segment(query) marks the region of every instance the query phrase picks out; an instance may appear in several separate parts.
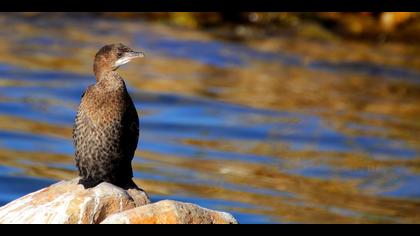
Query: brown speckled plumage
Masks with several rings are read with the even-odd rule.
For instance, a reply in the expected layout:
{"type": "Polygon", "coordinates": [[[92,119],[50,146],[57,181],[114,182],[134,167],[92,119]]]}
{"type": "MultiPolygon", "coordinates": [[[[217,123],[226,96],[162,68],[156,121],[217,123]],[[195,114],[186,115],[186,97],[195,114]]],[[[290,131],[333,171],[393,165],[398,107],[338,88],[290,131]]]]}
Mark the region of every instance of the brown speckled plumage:
{"type": "Polygon", "coordinates": [[[93,187],[102,182],[108,182],[123,188],[130,188],[136,186],[132,180],[133,175],[132,170],[131,163],[137,146],[139,134],[139,121],[136,109],[128,93],[124,82],[121,76],[115,70],[120,66],[115,64],[117,60],[124,56],[124,53],[135,53],[130,49],[121,44],[115,44],[103,47],[95,56],[94,69],[95,75],[97,80],[96,84],[89,86],[82,97],[75,121],[73,132],[73,139],[75,147],[75,158],[81,179],[79,183],[84,185],[85,188],[93,187]]]}

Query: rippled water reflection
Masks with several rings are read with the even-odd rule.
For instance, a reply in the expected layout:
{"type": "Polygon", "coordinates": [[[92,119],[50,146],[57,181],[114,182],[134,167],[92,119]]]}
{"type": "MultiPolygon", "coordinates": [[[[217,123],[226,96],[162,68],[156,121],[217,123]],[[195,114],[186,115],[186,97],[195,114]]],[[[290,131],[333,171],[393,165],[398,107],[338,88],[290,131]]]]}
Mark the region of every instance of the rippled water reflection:
{"type": "Polygon", "coordinates": [[[121,69],[142,120],[140,141],[134,162],[136,182],[149,192],[153,201],[168,198],[192,202],[211,208],[231,212],[242,223],[314,222],[319,223],[420,222],[420,143],[418,136],[420,129],[420,61],[418,48],[396,44],[376,45],[340,41],[320,42],[289,36],[237,43],[216,38],[209,33],[173,28],[167,26],[137,21],[98,19],[86,17],[56,17],[52,19],[2,14],[0,18],[3,27],[0,33],[0,205],[59,180],[73,178],[77,174],[74,165],[71,129],[77,106],[84,89],[95,81],[91,71],[93,55],[104,43],[121,42],[146,52],[146,57],[121,69]]]}

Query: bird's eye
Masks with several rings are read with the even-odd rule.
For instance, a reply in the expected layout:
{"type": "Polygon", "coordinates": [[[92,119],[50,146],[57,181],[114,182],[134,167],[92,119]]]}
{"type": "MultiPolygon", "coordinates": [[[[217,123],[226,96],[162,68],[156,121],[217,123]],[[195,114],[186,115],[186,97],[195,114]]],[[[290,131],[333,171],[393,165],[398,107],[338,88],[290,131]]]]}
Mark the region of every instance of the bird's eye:
{"type": "Polygon", "coordinates": [[[117,55],[118,57],[122,57],[123,56],[123,52],[118,52],[117,55]]]}

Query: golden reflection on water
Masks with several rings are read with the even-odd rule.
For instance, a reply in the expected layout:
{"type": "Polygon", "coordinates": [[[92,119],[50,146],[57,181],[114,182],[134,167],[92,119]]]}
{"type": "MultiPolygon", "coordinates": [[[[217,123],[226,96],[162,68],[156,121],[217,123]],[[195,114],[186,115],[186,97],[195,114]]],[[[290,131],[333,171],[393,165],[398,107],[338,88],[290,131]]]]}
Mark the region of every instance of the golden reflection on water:
{"type": "MultiPolygon", "coordinates": [[[[153,172],[154,168],[170,165],[175,165],[182,168],[198,171],[207,178],[217,177],[232,183],[266,189],[274,189],[299,195],[299,199],[286,196],[274,196],[230,189],[221,187],[182,183],[173,183],[149,180],[137,180],[136,182],[152,194],[170,195],[175,194],[188,195],[219,199],[251,204],[258,204],[261,208],[236,208],[235,210],[246,213],[261,214],[276,218],[285,222],[301,222],[358,223],[363,222],[382,223],[389,222],[414,223],[420,220],[418,213],[420,202],[387,198],[378,198],[360,193],[355,187],[356,183],[336,181],[310,179],[303,177],[284,174],[262,165],[246,164],[242,162],[212,161],[198,161],[140,152],[141,157],[148,160],[159,161],[154,164],[135,165],[135,170],[145,172],[153,172]],[[334,214],[334,208],[353,212],[356,217],[348,216],[338,213],[334,214]]],[[[54,154],[0,150],[1,161],[2,165],[17,167],[23,169],[26,175],[58,179],[69,179],[75,176],[75,172],[68,170],[35,163],[53,163],[70,164],[71,156],[54,154]],[[28,159],[31,163],[21,162],[28,159]]]]}
{"type": "MultiPolygon", "coordinates": [[[[198,172],[203,178],[225,181],[229,183],[261,189],[268,189],[295,194],[298,198],[287,196],[277,196],[230,189],[219,186],[209,186],[197,184],[164,182],[151,180],[136,180],[142,187],[152,194],[172,195],[170,194],[190,195],[208,198],[220,199],[250,204],[258,204],[261,208],[247,208],[233,207],[232,210],[247,213],[268,215],[284,222],[309,222],[352,223],[369,222],[374,223],[397,222],[411,223],[418,222],[420,218],[418,211],[420,203],[415,201],[369,196],[358,190],[358,181],[328,180],[324,180],[283,173],[272,167],[266,165],[224,160],[195,160],[149,152],[140,151],[135,155],[152,162],[134,164],[133,168],[140,172],[158,172],[158,168],[175,166],[187,170],[198,172]],[[347,216],[339,211],[333,213],[335,208],[352,212],[353,216],[347,216]]],[[[74,165],[72,156],[61,154],[30,152],[1,149],[0,154],[1,164],[22,169],[25,175],[50,178],[59,180],[73,178],[76,174],[75,170],[71,170],[50,166],[48,163],[74,165]]],[[[16,117],[2,117],[0,129],[7,130],[18,126],[21,132],[68,138],[71,132],[69,128],[55,126],[44,123],[21,119],[16,117]]],[[[363,157],[347,154],[329,153],[330,165],[339,160],[339,166],[344,164],[353,168],[385,168],[389,165],[404,165],[404,163],[388,163],[384,161],[369,160],[367,156],[363,157]]],[[[267,152],[264,142],[260,144],[249,152],[264,155],[272,155],[292,158],[323,159],[326,154],[307,151],[288,151],[282,148],[277,149],[278,153],[267,152]]],[[[209,143],[190,140],[184,140],[189,144],[209,147],[232,152],[235,144],[224,141],[209,143]]],[[[406,165],[411,165],[409,160],[406,165]]]]}
{"type": "MultiPolygon", "coordinates": [[[[121,73],[131,87],[141,91],[197,96],[234,104],[274,111],[286,111],[319,116],[328,127],[347,137],[370,136],[401,141],[416,152],[417,157],[406,159],[389,158],[386,154],[373,156],[365,151],[331,151],[308,147],[297,149],[292,148],[289,143],[281,141],[229,140],[204,140],[189,138],[180,138],[175,141],[181,144],[207,150],[275,157],[286,161],[291,169],[301,166],[302,160],[339,169],[360,170],[390,170],[394,168],[403,167],[416,174],[420,174],[420,140],[417,136],[420,132],[420,84],[397,79],[387,79],[350,72],[342,73],[309,69],[267,61],[248,62],[245,66],[235,66],[222,68],[204,64],[188,58],[170,58],[159,52],[149,52],[146,48],[146,59],[126,67],[121,73]],[[355,129],[352,124],[367,126],[375,129],[355,129]],[[382,119],[383,115],[393,119],[382,119]]],[[[204,158],[188,158],[141,150],[136,153],[135,171],[142,173],[158,174],[170,178],[171,174],[163,172],[162,168],[176,167],[189,172],[194,172],[202,179],[227,183],[256,190],[277,190],[277,195],[219,185],[137,179],[138,184],[151,194],[193,196],[237,202],[257,206],[251,207],[232,206],[230,210],[245,213],[269,216],[277,221],[289,222],[338,223],[420,223],[420,202],[415,200],[375,196],[384,189],[360,189],[361,179],[307,177],[286,172],[274,165],[213,158],[204,153],[204,158]]],[[[139,30],[151,30],[163,37],[176,37],[180,40],[212,41],[210,36],[192,31],[185,31],[181,34],[176,30],[159,25],[151,27],[130,22],[118,25],[121,34],[104,34],[100,37],[88,27],[79,28],[71,24],[55,29],[45,28],[18,21],[13,21],[2,15],[0,22],[9,26],[1,31],[6,34],[13,33],[13,37],[0,37],[0,63],[36,70],[52,70],[91,76],[91,61],[97,46],[107,42],[123,41],[129,44],[134,44],[130,34],[139,30]],[[81,47],[77,46],[60,47],[60,43],[51,45],[20,45],[13,40],[46,35],[92,46],[81,47]]],[[[309,61],[321,59],[338,62],[343,57],[349,60],[361,60],[380,64],[420,69],[418,48],[404,47],[395,44],[377,46],[349,43],[341,49],[335,41],[330,45],[314,42],[298,41],[282,38],[277,40],[267,39],[257,42],[246,42],[252,47],[268,51],[284,50],[289,53],[306,54],[309,61]]],[[[72,155],[41,152],[30,152],[1,148],[0,153],[0,165],[21,168],[26,175],[60,180],[73,178],[76,174],[75,169],[68,169],[51,164],[74,165],[72,155]]],[[[0,115],[0,130],[60,138],[70,141],[72,128],[10,115],[0,115]]],[[[52,88],[60,86],[60,81],[46,81],[16,80],[4,78],[0,82],[0,87],[46,86],[52,88]]],[[[279,122],[298,125],[300,120],[296,118],[273,118],[265,116],[253,118],[244,118],[246,122],[259,124],[279,122]]],[[[71,101],[47,99],[46,106],[58,105],[74,110],[77,104],[71,101]]],[[[96,30],[113,31],[117,25],[107,22],[98,22],[92,25],[96,30]]],[[[395,178],[391,172],[373,180],[381,188],[380,180],[386,182],[395,178]]],[[[0,102],[31,102],[18,100],[0,94],[0,102]]],[[[282,132],[273,129],[273,133],[282,132]]]]}

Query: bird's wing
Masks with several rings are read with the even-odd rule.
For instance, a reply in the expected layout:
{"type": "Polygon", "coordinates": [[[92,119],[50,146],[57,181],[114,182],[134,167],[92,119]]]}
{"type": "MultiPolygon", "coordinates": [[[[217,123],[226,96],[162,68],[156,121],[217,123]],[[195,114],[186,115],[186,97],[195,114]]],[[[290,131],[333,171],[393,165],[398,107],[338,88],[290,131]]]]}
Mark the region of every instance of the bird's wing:
{"type": "MultiPolygon", "coordinates": [[[[72,136],[74,145],[76,145],[77,139],[76,140],[78,133],[77,135],[78,127],[80,124],[82,118],[83,120],[80,110],[80,104],[75,118],[75,119],[72,132],[72,136]]],[[[82,102],[85,95],[86,94],[91,90],[92,90],[93,85],[90,85],[83,93],[81,97],[81,102],[82,102]]]]}

